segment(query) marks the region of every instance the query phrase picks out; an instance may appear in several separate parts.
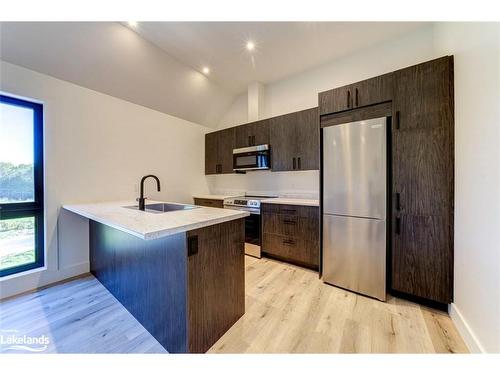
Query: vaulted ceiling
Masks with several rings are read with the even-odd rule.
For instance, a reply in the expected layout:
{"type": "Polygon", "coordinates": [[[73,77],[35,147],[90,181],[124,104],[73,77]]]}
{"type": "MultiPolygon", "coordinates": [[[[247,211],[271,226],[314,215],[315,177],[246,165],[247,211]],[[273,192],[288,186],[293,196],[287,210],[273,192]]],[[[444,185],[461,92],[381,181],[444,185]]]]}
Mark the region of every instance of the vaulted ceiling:
{"type": "Polygon", "coordinates": [[[394,38],[424,26],[424,23],[316,22],[140,22],[133,29],[125,23],[107,22],[2,22],[0,26],[0,59],[15,64],[191,121],[208,126],[215,126],[238,94],[245,91],[248,84],[257,81],[264,83],[273,82],[394,38]],[[250,52],[244,47],[249,40],[255,41],[256,49],[250,52]],[[207,77],[201,73],[202,66],[210,67],[210,73],[207,77]]]}
{"type": "Polygon", "coordinates": [[[422,27],[426,23],[404,22],[143,22],[139,22],[134,29],[142,36],[182,62],[200,71],[205,66],[210,67],[210,79],[219,84],[230,92],[238,94],[246,90],[249,83],[257,81],[264,83],[273,82],[372,46],[422,27]],[[255,43],[255,49],[251,52],[246,49],[246,44],[249,40],[255,43]]]}

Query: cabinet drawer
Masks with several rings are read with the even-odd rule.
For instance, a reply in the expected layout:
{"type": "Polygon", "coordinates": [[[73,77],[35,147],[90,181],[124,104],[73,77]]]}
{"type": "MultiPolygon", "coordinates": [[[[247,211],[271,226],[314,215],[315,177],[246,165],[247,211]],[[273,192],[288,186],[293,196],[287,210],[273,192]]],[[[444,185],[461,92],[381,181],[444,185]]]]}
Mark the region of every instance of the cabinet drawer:
{"type": "Polygon", "coordinates": [[[264,233],[263,235],[262,248],[263,252],[281,259],[315,268],[318,266],[318,256],[319,252],[317,248],[318,244],[313,242],[306,241],[303,239],[290,236],[286,236],[264,233]]]}
{"type": "Polygon", "coordinates": [[[312,218],[295,216],[264,212],[262,215],[262,223],[263,229],[261,230],[265,233],[283,235],[297,237],[309,241],[315,241],[319,234],[319,218],[317,217],[312,218]]]}
{"type": "Polygon", "coordinates": [[[266,213],[266,212],[279,214],[293,216],[310,218],[314,218],[319,217],[319,207],[315,206],[286,205],[276,204],[263,203],[261,207],[262,212],[266,213]]]}
{"type": "Polygon", "coordinates": [[[223,202],[222,200],[212,199],[208,199],[194,198],[194,204],[200,206],[214,207],[219,208],[223,208],[223,202]]]}

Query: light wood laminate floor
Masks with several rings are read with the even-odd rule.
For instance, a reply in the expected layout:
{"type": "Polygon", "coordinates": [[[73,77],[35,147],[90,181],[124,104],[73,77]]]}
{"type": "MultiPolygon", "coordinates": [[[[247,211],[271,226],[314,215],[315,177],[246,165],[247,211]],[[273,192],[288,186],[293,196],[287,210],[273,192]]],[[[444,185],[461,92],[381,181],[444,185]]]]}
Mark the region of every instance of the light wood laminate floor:
{"type": "MultiPolygon", "coordinates": [[[[246,313],[209,351],[209,353],[466,353],[467,349],[447,314],[396,298],[390,298],[388,302],[384,303],[321,283],[316,272],[273,260],[246,257],[246,313]]],[[[16,335],[38,336],[43,334],[49,337],[50,343],[45,353],[165,353],[164,349],[94,277],[88,276],[0,302],[0,330],[17,330],[16,335]]]]}
{"type": "Polygon", "coordinates": [[[316,272],[273,260],[246,257],[246,314],[210,349],[210,353],[468,353],[467,348],[447,314],[400,299],[392,297],[385,303],[328,285],[319,280],[316,272]]]}
{"type": "MultiPolygon", "coordinates": [[[[47,336],[49,340],[48,348],[40,353],[165,353],[166,351],[134,317],[92,276],[87,276],[46,288],[32,293],[26,294],[0,302],[0,332],[4,337],[13,333],[18,337],[25,335],[33,337],[47,336]]],[[[9,345],[0,345],[0,353],[30,353],[25,350],[11,350],[9,345]]]]}

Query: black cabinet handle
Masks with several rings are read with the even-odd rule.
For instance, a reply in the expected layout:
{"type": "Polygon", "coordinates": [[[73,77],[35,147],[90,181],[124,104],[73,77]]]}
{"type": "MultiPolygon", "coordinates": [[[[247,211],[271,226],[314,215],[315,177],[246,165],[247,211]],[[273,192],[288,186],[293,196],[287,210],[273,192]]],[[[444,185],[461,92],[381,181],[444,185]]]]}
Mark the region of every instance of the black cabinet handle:
{"type": "Polygon", "coordinates": [[[347,93],[347,108],[350,108],[350,100],[351,102],[350,95],[350,90],[348,90],[347,93]]]}
{"type": "Polygon", "coordinates": [[[252,138],[252,146],[255,146],[255,135],[253,135],[252,138]]]}
{"type": "Polygon", "coordinates": [[[248,139],[248,146],[252,146],[251,136],[249,134],[248,139]]]}
{"type": "Polygon", "coordinates": [[[296,222],[292,220],[283,220],[284,225],[285,224],[292,225],[296,225],[296,222]]]}
{"type": "Polygon", "coordinates": [[[296,168],[300,170],[301,168],[301,157],[298,157],[297,162],[298,168],[296,168]]]}
{"type": "Polygon", "coordinates": [[[194,255],[198,253],[198,236],[196,235],[194,236],[192,236],[188,237],[188,257],[194,255]]]}
{"type": "Polygon", "coordinates": [[[401,210],[401,206],[400,193],[398,193],[400,192],[396,193],[396,210],[400,211],[401,210]]]}
{"type": "Polygon", "coordinates": [[[281,212],[292,214],[294,214],[298,211],[294,209],[287,209],[283,208],[282,207],[281,212]]]}
{"type": "Polygon", "coordinates": [[[293,245],[291,246],[295,245],[295,241],[293,240],[288,240],[284,239],[282,243],[285,245],[293,245]]]}
{"type": "Polygon", "coordinates": [[[400,130],[400,112],[398,111],[396,111],[395,116],[395,125],[396,129],[400,130]]]}
{"type": "Polygon", "coordinates": [[[401,233],[401,219],[398,215],[398,217],[396,217],[395,222],[395,233],[398,235],[402,234],[401,233]]]}
{"type": "Polygon", "coordinates": [[[295,171],[296,167],[296,159],[294,156],[293,161],[293,168],[295,171]]]}
{"type": "Polygon", "coordinates": [[[358,90],[356,87],[355,92],[355,105],[357,108],[358,104],[358,90]]]}

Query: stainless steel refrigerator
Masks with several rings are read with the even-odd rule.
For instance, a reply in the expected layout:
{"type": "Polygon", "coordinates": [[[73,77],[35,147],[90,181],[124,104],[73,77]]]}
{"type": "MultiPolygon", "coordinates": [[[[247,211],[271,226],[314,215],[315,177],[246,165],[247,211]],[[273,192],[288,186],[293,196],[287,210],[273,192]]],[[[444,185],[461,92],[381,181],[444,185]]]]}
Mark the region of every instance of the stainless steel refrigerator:
{"type": "Polygon", "coordinates": [[[386,300],[386,257],[387,243],[386,239],[387,187],[387,117],[336,125],[323,128],[323,162],[322,166],[323,180],[323,197],[322,201],[323,213],[323,266],[322,278],[324,282],[382,300],[386,300]]]}

